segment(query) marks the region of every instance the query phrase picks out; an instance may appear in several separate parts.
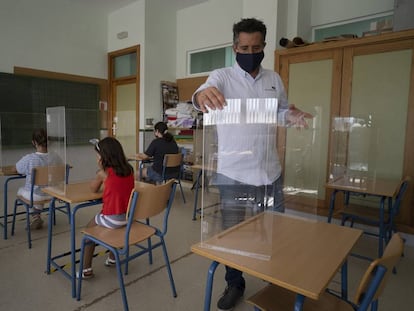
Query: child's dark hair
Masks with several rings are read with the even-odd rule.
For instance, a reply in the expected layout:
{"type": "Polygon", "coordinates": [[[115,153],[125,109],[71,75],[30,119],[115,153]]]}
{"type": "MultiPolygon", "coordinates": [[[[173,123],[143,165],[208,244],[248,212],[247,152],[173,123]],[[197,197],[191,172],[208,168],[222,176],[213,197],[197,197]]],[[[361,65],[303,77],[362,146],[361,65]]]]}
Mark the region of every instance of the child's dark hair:
{"type": "Polygon", "coordinates": [[[47,147],[47,134],[46,130],[42,128],[37,128],[39,129],[35,129],[32,134],[32,142],[36,143],[38,145],[43,147],[47,147]]]}
{"type": "Polygon", "coordinates": [[[98,152],[101,157],[102,166],[104,170],[110,167],[114,170],[116,175],[123,177],[133,174],[133,168],[128,162],[122,147],[118,140],[112,137],[106,137],[98,142],[95,146],[95,150],[98,152]]]}
{"type": "Polygon", "coordinates": [[[163,138],[168,142],[172,141],[173,139],[173,138],[172,134],[168,132],[168,126],[163,122],[159,122],[155,124],[154,129],[157,130],[158,130],[158,132],[162,134],[163,138]]]}

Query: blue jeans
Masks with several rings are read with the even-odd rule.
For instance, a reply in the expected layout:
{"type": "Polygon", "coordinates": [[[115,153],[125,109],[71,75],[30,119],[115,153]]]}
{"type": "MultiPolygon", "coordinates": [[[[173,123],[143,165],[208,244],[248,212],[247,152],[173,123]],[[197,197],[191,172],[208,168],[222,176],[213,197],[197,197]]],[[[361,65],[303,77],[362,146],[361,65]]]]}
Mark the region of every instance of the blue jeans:
{"type": "MultiPolygon", "coordinates": [[[[241,183],[233,180],[223,175],[217,174],[214,179],[213,183],[216,183],[220,193],[220,209],[222,221],[222,229],[224,230],[241,222],[249,215],[253,216],[258,213],[262,212],[266,209],[273,211],[284,212],[283,179],[281,176],[270,185],[264,186],[255,186],[241,183]]],[[[245,286],[245,282],[241,271],[226,266],[226,270],[225,279],[229,287],[234,286],[244,290],[245,286]]]]}

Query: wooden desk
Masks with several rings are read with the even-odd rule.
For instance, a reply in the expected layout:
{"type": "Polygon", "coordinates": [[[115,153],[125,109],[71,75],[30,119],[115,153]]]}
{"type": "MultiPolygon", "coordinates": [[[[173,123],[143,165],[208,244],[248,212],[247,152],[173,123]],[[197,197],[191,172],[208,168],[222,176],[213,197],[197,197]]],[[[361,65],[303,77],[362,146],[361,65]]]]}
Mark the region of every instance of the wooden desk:
{"type": "Polygon", "coordinates": [[[130,161],[146,161],[151,162],[152,160],[152,158],[144,158],[139,155],[140,154],[134,154],[136,155],[131,155],[127,157],[127,160],[130,161]]]}
{"type": "Polygon", "coordinates": [[[383,253],[385,238],[385,229],[383,225],[384,221],[384,217],[385,201],[388,200],[388,208],[392,209],[392,201],[397,195],[401,180],[376,178],[359,178],[347,176],[342,176],[327,183],[326,188],[333,190],[331,197],[328,218],[328,222],[331,222],[335,205],[336,195],[339,191],[344,193],[348,201],[350,193],[356,193],[371,196],[375,196],[380,198],[379,207],[379,221],[380,225],[379,232],[379,237],[378,256],[381,257],[383,253]]]}
{"type": "Polygon", "coordinates": [[[232,267],[266,281],[298,293],[294,310],[301,310],[305,297],[316,299],[322,294],[338,270],[342,265],[342,296],[347,297],[347,272],[346,259],[352,248],[362,234],[361,230],[289,216],[283,214],[265,212],[223,232],[206,241],[193,245],[191,249],[194,253],[210,259],[213,261],[209,269],[205,297],[204,311],[210,310],[212,286],[215,269],[219,263],[232,267]],[[255,228],[264,230],[260,223],[270,221],[272,225],[271,230],[272,242],[270,259],[266,260],[215,250],[214,246],[230,245],[235,244],[239,247],[256,243],[258,234],[263,232],[255,232],[255,228]],[[243,234],[243,242],[237,237],[241,230],[245,231],[245,226],[249,226],[252,234],[243,234]]]}
{"type": "Polygon", "coordinates": [[[6,177],[3,188],[4,189],[3,198],[4,202],[3,204],[4,210],[3,214],[0,218],[3,218],[3,223],[1,224],[3,227],[3,238],[6,240],[8,237],[8,232],[7,228],[8,222],[7,220],[9,215],[8,212],[8,186],[9,182],[13,180],[25,178],[25,175],[22,175],[17,172],[15,165],[9,165],[11,166],[6,166],[0,167],[0,176],[4,176],[6,177]]]}
{"type": "Polygon", "coordinates": [[[102,192],[95,193],[90,190],[90,185],[91,181],[87,181],[83,182],[75,183],[65,185],[64,190],[51,187],[47,187],[41,190],[49,195],[53,198],[51,199],[48,223],[48,244],[46,270],[47,274],[50,274],[52,265],[71,281],[72,285],[72,298],[76,297],[76,245],[75,236],[76,230],[75,217],[78,210],[82,208],[102,203],[102,192]],[[51,257],[52,245],[52,239],[53,217],[56,199],[72,204],[76,204],[76,207],[71,206],[70,211],[70,250],[71,251],[51,257]],[[69,255],[71,258],[70,262],[71,264],[71,273],[66,272],[60,265],[55,262],[56,259],[64,257],[69,255]]]}

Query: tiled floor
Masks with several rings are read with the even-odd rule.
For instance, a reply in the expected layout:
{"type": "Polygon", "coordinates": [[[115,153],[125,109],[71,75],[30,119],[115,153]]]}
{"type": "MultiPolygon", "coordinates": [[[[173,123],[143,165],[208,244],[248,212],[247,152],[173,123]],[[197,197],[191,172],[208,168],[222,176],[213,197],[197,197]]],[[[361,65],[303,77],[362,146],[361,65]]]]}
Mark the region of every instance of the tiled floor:
{"type": "MultiPolygon", "coordinates": [[[[23,220],[20,221],[16,230],[16,235],[6,240],[0,239],[0,277],[0,310],[57,310],[61,311],[72,310],[122,310],[122,302],[115,270],[104,266],[105,255],[95,257],[94,264],[95,278],[84,281],[81,301],[72,300],[69,281],[59,273],[45,274],[47,233],[46,229],[33,232],[33,247],[30,251],[27,246],[23,220]]],[[[184,205],[178,192],[171,215],[167,243],[178,295],[173,299],[160,248],[155,251],[153,266],[148,265],[148,259],[144,256],[130,263],[130,273],[125,279],[130,310],[158,311],[163,310],[179,311],[202,310],[206,277],[209,261],[190,252],[190,246],[200,240],[200,221],[191,221],[193,198],[193,194],[189,188],[184,188],[188,202],[184,205]]],[[[405,251],[405,257],[402,258],[396,275],[392,275],[380,303],[380,311],[406,311],[413,310],[414,302],[414,253],[413,238],[410,236],[405,251]]],[[[63,215],[59,215],[54,238],[54,251],[65,250],[69,245],[67,218],[63,215]]],[[[367,262],[356,258],[350,258],[350,291],[352,296],[355,286],[366,267],[367,262]]],[[[221,266],[217,271],[214,285],[213,310],[215,310],[215,303],[224,287],[224,270],[221,266]]],[[[96,207],[83,210],[78,214],[77,227],[83,227],[100,207],[96,207]]],[[[265,284],[260,280],[246,276],[247,284],[245,296],[247,298],[265,284]]],[[[375,252],[376,241],[371,238],[363,238],[356,248],[365,252],[375,252]]],[[[234,309],[238,311],[253,310],[247,303],[242,302],[234,309]]],[[[338,286],[334,280],[332,287],[338,286]]]]}

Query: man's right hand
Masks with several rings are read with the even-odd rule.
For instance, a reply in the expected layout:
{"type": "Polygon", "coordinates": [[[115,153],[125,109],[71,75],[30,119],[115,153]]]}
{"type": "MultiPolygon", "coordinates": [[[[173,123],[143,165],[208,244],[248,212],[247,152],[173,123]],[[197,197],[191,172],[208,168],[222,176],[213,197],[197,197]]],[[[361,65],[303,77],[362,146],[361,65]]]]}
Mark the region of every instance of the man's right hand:
{"type": "Polygon", "coordinates": [[[195,96],[196,105],[198,106],[201,111],[205,113],[208,112],[208,108],[211,110],[215,110],[217,109],[222,110],[225,105],[226,107],[226,102],[224,97],[222,93],[215,87],[209,87],[205,89],[198,92],[195,96]]]}

